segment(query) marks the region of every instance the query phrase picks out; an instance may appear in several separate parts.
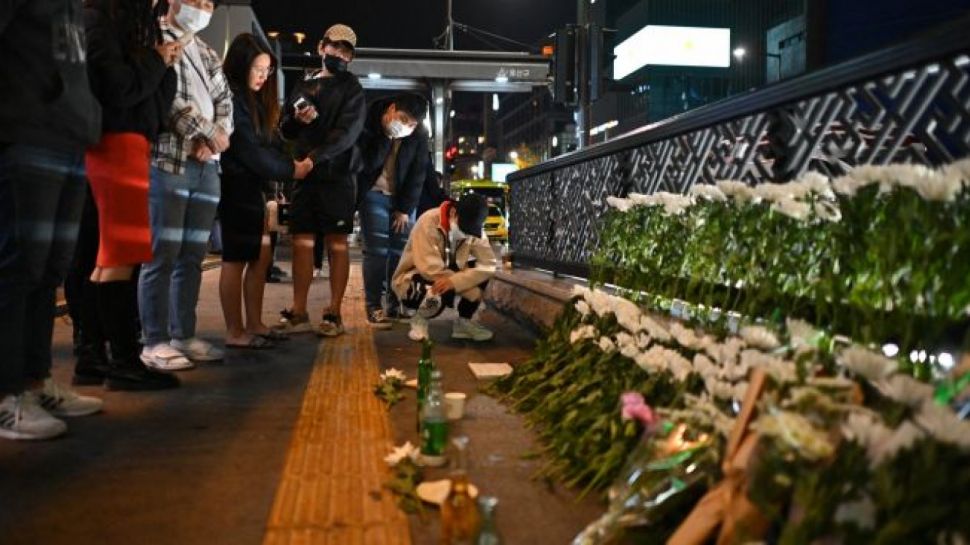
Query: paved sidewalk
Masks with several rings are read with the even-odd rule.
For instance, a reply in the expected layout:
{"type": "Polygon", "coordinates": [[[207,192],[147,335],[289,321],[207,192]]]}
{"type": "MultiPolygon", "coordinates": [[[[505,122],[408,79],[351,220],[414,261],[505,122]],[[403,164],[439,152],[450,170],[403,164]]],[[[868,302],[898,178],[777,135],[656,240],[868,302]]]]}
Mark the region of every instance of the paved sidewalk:
{"type": "MultiPolygon", "coordinates": [[[[430,507],[428,520],[404,516],[392,506],[393,498],[379,487],[386,472],[382,459],[391,445],[416,440],[414,393],[388,412],[371,392],[380,368],[397,367],[414,376],[420,346],[407,339],[407,325],[399,324],[392,331],[370,332],[364,321],[359,268],[355,265],[344,314],[351,333],[340,339],[321,343],[312,334],[293,338],[274,351],[232,351],[223,363],[206,365],[180,375],[185,385],[175,391],[143,393],[104,392],[100,387],[81,390],[105,398],[104,414],[69,421],[70,434],[55,441],[32,443],[0,441],[0,545],[200,544],[320,543],[375,545],[394,543],[428,545],[438,542],[436,511],[430,507]]],[[[476,392],[477,384],[465,365],[470,361],[518,363],[529,357],[535,339],[526,329],[488,310],[482,320],[498,333],[495,341],[480,344],[450,340],[450,319],[432,321],[436,362],[444,370],[446,390],[469,392],[467,416],[453,431],[471,436],[472,459],[471,478],[484,492],[499,496],[498,523],[509,545],[568,544],[574,535],[601,512],[602,504],[591,497],[578,502],[574,493],[530,478],[541,462],[521,457],[537,446],[522,422],[494,400],[476,392]]],[[[221,342],[223,331],[217,269],[205,272],[199,314],[200,336],[221,342]]],[[[65,321],[57,322],[55,376],[68,382],[73,365],[70,350],[71,328],[65,321]]],[[[291,301],[291,283],[268,285],[265,320],[275,322],[277,311],[291,301]]],[[[326,279],[316,279],[311,294],[311,314],[318,318],[326,295],[326,279]]],[[[429,479],[447,475],[447,470],[430,470],[429,479]]]]}

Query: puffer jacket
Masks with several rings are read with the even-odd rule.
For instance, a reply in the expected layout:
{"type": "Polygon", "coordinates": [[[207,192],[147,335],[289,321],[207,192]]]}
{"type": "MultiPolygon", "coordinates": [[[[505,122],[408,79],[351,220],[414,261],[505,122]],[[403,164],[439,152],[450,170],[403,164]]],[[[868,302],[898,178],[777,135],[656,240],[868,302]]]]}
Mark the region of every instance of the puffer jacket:
{"type": "Polygon", "coordinates": [[[427,211],[419,218],[414,226],[392,279],[392,286],[396,294],[401,298],[405,298],[413,275],[418,274],[429,280],[441,275],[448,275],[454,284],[456,292],[461,293],[472,290],[495,275],[497,268],[497,261],[494,251],[483,233],[478,237],[467,237],[459,242],[455,251],[455,260],[459,270],[454,272],[448,268],[450,245],[448,235],[450,228],[448,213],[453,203],[449,200],[439,207],[427,211]],[[475,258],[475,267],[469,267],[469,260],[475,258]]]}

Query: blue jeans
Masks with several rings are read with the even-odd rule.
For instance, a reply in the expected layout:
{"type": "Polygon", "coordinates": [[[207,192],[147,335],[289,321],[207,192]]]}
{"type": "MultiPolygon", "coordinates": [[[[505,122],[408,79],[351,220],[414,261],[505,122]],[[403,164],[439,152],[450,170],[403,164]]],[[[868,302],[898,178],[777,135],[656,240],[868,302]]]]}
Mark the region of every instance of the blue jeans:
{"type": "Polygon", "coordinates": [[[21,393],[28,380],[41,380],[50,376],[51,352],[56,288],[63,280],[72,261],[86,190],[86,183],[83,151],[59,151],[40,147],[15,144],[0,148],[0,352],[0,396],[21,393]]]}
{"type": "Polygon", "coordinates": [[[382,296],[386,293],[389,299],[388,304],[392,307],[396,306],[398,300],[390,287],[392,277],[402,254],[415,219],[414,212],[410,213],[408,226],[402,233],[395,233],[391,225],[393,209],[392,198],[378,191],[368,191],[363,200],[360,210],[361,230],[363,237],[363,273],[366,307],[370,311],[382,308],[382,296]]]}
{"type": "Polygon", "coordinates": [[[153,262],[142,266],[139,281],[139,305],[145,346],[150,346],[176,339],[182,340],[194,337],[196,332],[196,307],[198,302],[202,272],[201,266],[205,256],[220,196],[220,180],[217,163],[203,163],[189,159],[184,175],[176,175],[152,167],[149,194],[149,207],[152,236],[153,262]]]}

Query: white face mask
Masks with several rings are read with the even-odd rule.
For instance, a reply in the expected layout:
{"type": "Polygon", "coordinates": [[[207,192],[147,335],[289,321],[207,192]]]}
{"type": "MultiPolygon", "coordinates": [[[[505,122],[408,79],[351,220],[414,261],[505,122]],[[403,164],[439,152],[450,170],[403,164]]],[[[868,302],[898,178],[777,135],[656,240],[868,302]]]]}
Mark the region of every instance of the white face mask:
{"type": "Polygon", "coordinates": [[[415,127],[410,127],[396,119],[390,122],[387,128],[387,137],[396,139],[405,138],[411,135],[415,129],[415,127]]]}
{"type": "Polygon", "coordinates": [[[465,233],[458,228],[457,222],[452,222],[450,228],[449,235],[451,239],[455,241],[463,239],[467,237],[465,233]]]}
{"type": "Polygon", "coordinates": [[[182,3],[178,12],[175,16],[175,21],[182,29],[192,33],[198,33],[207,27],[211,18],[211,13],[207,11],[182,3]]]}

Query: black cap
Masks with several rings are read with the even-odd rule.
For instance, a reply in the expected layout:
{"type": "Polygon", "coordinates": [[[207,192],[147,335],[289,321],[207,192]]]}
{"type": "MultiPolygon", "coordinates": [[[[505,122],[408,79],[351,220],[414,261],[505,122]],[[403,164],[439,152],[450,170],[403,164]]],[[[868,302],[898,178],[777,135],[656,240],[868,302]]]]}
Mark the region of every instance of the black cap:
{"type": "Polygon", "coordinates": [[[455,209],[458,215],[458,228],[467,235],[477,237],[481,237],[488,210],[487,201],[483,196],[473,193],[469,193],[462,196],[460,200],[456,202],[455,209]]]}

